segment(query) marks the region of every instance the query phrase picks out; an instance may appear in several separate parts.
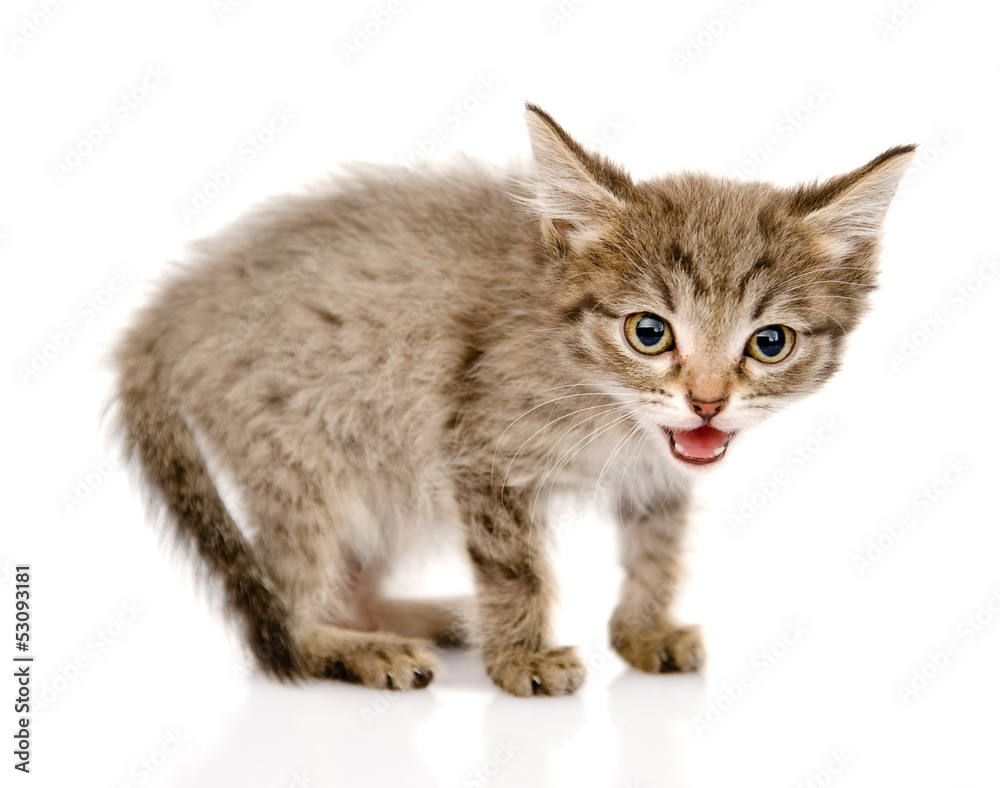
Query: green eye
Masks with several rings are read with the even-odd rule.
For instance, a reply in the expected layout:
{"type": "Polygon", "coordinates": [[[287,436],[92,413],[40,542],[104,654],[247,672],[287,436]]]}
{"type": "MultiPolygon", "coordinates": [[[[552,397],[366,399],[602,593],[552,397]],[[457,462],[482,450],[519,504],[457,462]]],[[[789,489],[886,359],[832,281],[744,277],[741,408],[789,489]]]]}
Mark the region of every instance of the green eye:
{"type": "Polygon", "coordinates": [[[651,355],[660,354],[674,348],[674,339],[669,324],[661,318],[651,313],[644,312],[630,315],[625,322],[625,332],[626,338],[631,346],[640,353],[651,355]]]}
{"type": "Polygon", "coordinates": [[[751,338],[747,344],[745,354],[763,363],[776,363],[785,359],[793,349],[796,336],[794,330],[787,326],[781,325],[771,325],[758,330],[751,338]]]}

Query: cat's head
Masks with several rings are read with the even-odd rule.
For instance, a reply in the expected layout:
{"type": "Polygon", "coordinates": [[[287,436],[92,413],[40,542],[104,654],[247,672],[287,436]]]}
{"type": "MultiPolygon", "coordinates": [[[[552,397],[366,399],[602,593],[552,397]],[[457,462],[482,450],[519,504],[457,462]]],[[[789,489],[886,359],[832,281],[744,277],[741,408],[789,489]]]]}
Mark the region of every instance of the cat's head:
{"type": "Polygon", "coordinates": [[[846,334],[860,321],[875,283],[882,224],[887,208],[914,153],[914,145],[892,148],[858,169],[825,182],[790,188],[688,173],[637,182],[602,156],[586,151],[544,112],[529,103],[526,114],[534,159],[532,204],[540,219],[540,249],[548,274],[548,298],[560,344],[584,380],[599,385],[625,404],[636,422],[652,434],[665,453],[687,468],[705,467],[721,459],[735,434],[822,385],[838,368],[846,334]]]}

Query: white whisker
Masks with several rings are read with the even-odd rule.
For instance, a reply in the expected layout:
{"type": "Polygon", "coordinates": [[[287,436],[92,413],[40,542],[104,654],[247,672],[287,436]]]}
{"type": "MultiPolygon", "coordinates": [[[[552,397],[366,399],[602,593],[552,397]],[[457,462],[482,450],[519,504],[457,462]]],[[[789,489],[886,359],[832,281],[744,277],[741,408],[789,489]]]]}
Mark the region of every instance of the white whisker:
{"type": "Polygon", "coordinates": [[[539,496],[542,490],[546,488],[546,483],[550,475],[555,471],[557,476],[553,478],[553,483],[560,473],[591,443],[607,431],[616,427],[633,416],[627,412],[607,424],[586,434],[564,453],[556,463],[547,471],[537,486],[535,497],[529,511],[530,520],[529,525],[528,543],[529,561],[530,563],[530,540],[539,496]]]}

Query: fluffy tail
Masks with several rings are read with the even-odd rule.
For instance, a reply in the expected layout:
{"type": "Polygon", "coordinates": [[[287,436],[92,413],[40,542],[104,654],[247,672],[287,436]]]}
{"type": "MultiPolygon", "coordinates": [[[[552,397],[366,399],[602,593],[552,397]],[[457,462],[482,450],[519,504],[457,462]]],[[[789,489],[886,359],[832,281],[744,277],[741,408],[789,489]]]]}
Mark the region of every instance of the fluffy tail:
{"type": "Polygon", "coordinates": [[[263,671],[284,681],[301,675],[287,607],[271,588],[267,575],[223,503],[193,435],[163,384],[164,374],[156,358],[155,340],[144,342],[137,339],[138,331],[130,336],[118,351],[118,405],[128,454],[137,461],[143,475],[172,520],[182,543],[193,545],[202,558],[222,580],[228,606],[241,620],[249,643],[263,671]]]}

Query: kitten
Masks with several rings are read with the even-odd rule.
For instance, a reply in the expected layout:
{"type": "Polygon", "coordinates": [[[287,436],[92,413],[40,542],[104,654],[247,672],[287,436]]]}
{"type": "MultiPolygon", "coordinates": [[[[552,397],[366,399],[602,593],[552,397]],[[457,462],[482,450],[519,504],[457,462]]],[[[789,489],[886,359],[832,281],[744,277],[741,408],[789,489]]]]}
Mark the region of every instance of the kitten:
{"type": "Polygon", "coordinates": [[[545,112],[529,103],[526,114],[533,154],[530,166],[507,172],[472,163],[417,168],[356,167],[352,176],[315,193],[272,201],[197,250],[195,263],[176,275],[137,320],[117,349],[118,397],[125,443],[178,533],[217,574],[262,670],[280,679],[329,678],[400,690],[426,687],[437,668],[431,645],[478,645],[491,680],[512,695],[563,695],[580,687],[585,671],[575,650],[552,642],[553,576],[544,552],[546,499],[553,490],[605,491],[626,532],[624,592],[610,624],[612,646],[633,667],[647,672],[696,671],[704,660],[699,630],[672,619],[690,480],[734,449],[740,431],[819,387],[839,366],[845,336],[857,325],[875,283],[881,224],[915,147],[894,147],[852,173],[792,189],[686,173],[636,183],[624,170],[578,144],[545,112]],[[386,599],[379,584],[394,560],[457,530],[465,542],[477,586],[475,605],[386,599]],[[238,526],[218,493],[205,456],[233,478],[247,512],[238,526]]]}

